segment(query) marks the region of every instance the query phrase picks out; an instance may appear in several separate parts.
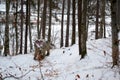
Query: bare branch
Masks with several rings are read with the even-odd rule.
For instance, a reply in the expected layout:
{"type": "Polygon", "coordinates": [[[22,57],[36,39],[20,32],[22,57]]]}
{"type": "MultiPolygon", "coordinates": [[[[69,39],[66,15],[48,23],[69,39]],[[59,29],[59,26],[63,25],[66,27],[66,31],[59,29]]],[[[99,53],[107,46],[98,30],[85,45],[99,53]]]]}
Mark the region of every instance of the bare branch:
{"type": "Polygon", "coordinates": [[[18,77],[12,74],[8,73],[9,75],[10,76],[6,76],[1,79],[4,80],[7,78],[12,78],[19,79],[24,77],[32,71],[34,70],[29,70],[29,71],[22,75],[18,77]]]}
{"type": "Polygon", "coordinates": [[[42,80],[44,80],[43,74],[41,70],[41,62],[39,60],[39,67],[42,80]]]}

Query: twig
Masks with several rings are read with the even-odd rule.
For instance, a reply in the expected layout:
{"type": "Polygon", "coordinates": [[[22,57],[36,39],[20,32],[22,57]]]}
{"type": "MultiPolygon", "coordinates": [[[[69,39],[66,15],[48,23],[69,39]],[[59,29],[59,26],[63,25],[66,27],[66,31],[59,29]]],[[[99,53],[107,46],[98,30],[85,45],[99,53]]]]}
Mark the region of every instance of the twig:
{"type": "Polygon", "coordinates": [[[18,77],[14,75],[9,73],[9,76],[6,76],[1,79],[3,80],[7,78],[13,78],[18,79],[22,78],[32,71],[33,70],[29,70],[29,71],[25,73],[25,74],[18,77]]]}
{"type": "Polygon", "coordinates": [[[39,60],[39,67],[42,80],[44,80],[44,79],[41,69],[41,62],[39,60]]]}

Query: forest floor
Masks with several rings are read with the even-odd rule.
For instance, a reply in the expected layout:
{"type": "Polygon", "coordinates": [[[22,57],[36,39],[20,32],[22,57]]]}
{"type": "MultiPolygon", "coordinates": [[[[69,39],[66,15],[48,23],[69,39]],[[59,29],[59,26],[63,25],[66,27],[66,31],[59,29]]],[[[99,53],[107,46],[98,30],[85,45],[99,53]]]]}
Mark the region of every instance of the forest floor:
{"type": "Polygon", "coordinates": [[[51,49],[50,54],[51,55],[47,57],[43,60],[39,62],[34,60],[33,58],[34,52],[29,54],[13,56],[4,57],[0,56],[0,77],[4,79],[5,80],[120,80],[120,67],[115,66],[115,67],[111,69],[112,65],[111,48],[111,39],[109,38],[104,38],[106,39],[91,40],[87,42],[87,51],[88,53],[85,59],[80,60],[80,57],[78,51],[78,45],[76,44],[72,46],[66,48],[56,49],[51,49]]]}

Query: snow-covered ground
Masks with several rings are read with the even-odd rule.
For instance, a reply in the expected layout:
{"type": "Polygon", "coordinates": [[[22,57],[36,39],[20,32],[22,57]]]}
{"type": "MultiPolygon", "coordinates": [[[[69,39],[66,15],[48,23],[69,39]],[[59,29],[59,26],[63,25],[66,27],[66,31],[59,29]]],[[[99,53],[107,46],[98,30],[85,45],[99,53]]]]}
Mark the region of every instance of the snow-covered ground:
{"type": "Polygon", "coordinates": [[[87,51],[88,53],[85,59],[80,60],[80,57],[78,51],[78,45],[76,44],[70,47],[58,49],[53,49],[49,52],[52,53],[42,61],[40,62],[33,60],[33,53],[22,55],[13,56],[4,57],[0,57],[0,76],[6,80],[120,80],[120,68],[116,67],[112,69],[111,68],[112,64],[111,51],[111,42],[110,38],[105,38],[107,39],[101,39],[88,41],[87,44],[87,51]],[[41,79],[42,76],[45,79],[41,79]]]}
{"type": "MultiPolygon", "coordinates": [[[[107,29],[106,34],[107,38],[102,39],[94,40],[94,36],[95,26],[93,25],[89,26],[88,34],[87,49],[87,55],[85,58],[85,59],[80,60],[80,58],[78,50],[78,44],[76,43],[75,45],[65,48],[66,47],[60,48],[58,48],[60,43],[60,22],[56,23],[53,25],[52,26],[52,40],[55,45],[56,45],[57,49],[51,49],[50,54],[50,55],[40,62],[33,59],[34,55],[34,52],[22,55],[12,56],[8,56],[6,57],[0,56],[0,80],[1,80],[1,77],[4,80],[120,80],[120,67],[115,67],[112,69],[111,70],[112,65],[112,61],[111,40],[111,29],[108,25],[106,28],[107,29]]],[[[32,29],[32,38],[33,40],[36,39],[37,32],[36,27],[33,31],[32,29]]],[[[66,24],[66,23],[64,23],[65,27],[64,28],[64,36],[65,38],[66,24]]],[[[1,6],[3,7],[0,8],[0,10],[4,10],[6,9],[4,7],[2,3],[1,6]],[[1,9],[2,8],[4,8],[4,9],[1,9]]],[[[110,23],[110,19],[108,19],[107,22],[110,23]]],[[[71,37],[71,28],[70,30],[70,39],[71,37]]],[[[31,19],[35,19],[33,15],[31,19]]],[[[76,35],[78,34],[76,31],[76,35]]],[[[13,48],[11,44],[11,48],[13,48]]],[[[54,19],[53,22],[55,21],[54,19]]]]}

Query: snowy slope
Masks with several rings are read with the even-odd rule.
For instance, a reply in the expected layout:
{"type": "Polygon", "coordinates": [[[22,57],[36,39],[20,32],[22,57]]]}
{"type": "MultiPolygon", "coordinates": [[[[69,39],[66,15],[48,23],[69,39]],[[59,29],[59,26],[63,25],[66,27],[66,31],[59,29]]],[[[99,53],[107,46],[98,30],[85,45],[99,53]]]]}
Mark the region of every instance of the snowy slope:
{"type": "Polygon", "coordinates": [[[111,42],[109,38],[107,38],[105,39],[92,40],[87,42],[88,54],[85,59],[81,60],[80,61],[80,56],[78,56],[78,46],[77,44],[67,48],[57,49],[53,49],[49,52],[52,53],[42,61],[41,62],[35,61],[33,59],[33,53],[28,54],[24,55],[20,55],[12,57],[10,56],[6,58],[7,57],[0,57],[0,76],[6,80],[44,80],[40,78],[43,77],[44,79],[45,80],[120,80],[120,68],[116,67],[112,69],[111,68],[112,64],[111,51],[111,42]]]}
{"type": "MultiPolygon", "coordinates": [[[[1,80],[2,77],[5,80],[120,80],[120,68],[116,67],[112,69],[111,68],[112,64],[111,49],[111,40],[110,38],[94,40],[94,33],[95,29],[94,25],[90,25],[92,26],[89,26],[88,37],[89,39],[87,43],[87,51],[88,53],[85,59],[80,60],[80,57],[78,51],[78,45],[76,44],[70,47],[58,49],[53,49],[49,52],[52,53],[42,61],[40,62],[33,60],[33,57],[34,53],[31,53],[23,55],[12,56],[4,57],[0,56],[0,80],[1,80]]],[[[60,37],[60,23],[53,25],[52,26],[52,34],[54,39],[52,41],[56,44],[58,43],[59,45],[60,37]]],[[[111,30],[110,27],[107,27],[107,36],[108,38],[111,34],[111,30]]],[[[0,9],[1,11],[5,11],[5,5],[1,4],[0,7],[1,7],[0,9]]],[[[35,36],[36,30],[33,30],[33,40],[35,36]]],[[[31,19],[34,19],[34,16],[32,16],[33,18],[31,19]]],[[[63,29],[66,30],[66,27],[63,29]]],[[[59,47],[58,45],[55,46],[59,47]]],[[[67,19],[66,16],[65,19],[67,19]]],[[[107,21],[109,20],[110,20],[109,18],[107,21]]],[[[55,22],[55,20],[52,21],[55,22]]],[[[110,21],[108,23],[109,25],[110,21]]]]}

